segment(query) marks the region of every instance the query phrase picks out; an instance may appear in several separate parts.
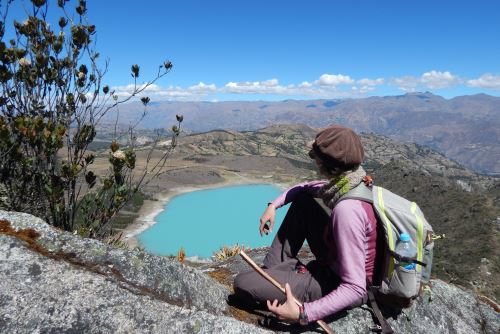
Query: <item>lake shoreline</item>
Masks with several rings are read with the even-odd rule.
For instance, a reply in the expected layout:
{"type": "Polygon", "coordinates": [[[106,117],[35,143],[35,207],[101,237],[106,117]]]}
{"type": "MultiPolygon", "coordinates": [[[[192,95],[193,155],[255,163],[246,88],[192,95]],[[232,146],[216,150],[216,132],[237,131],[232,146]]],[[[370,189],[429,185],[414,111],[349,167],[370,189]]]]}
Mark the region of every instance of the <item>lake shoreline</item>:
{"type": "Polygon", "coordinates": [[[225,176],[224,181],[202,185],[188,185],[181,187],[174,187],[167,190],[156,195],[154,199],[150,200],[145,200],[138,212],[138,216],[133,223],[126,227],[122,232],[122,240],[131,247],[140,247],[141,245],[137,237],[140,234],[155,224],[156,224],[156,217],[165,210],[166,205],[175,197],[189,192],[219,188],[231,186],[246,185],[269,184],[275,185],[284,190],[288,185],[276,183],[272,182],[272,178],[266,177],[260,177],[262,178],[244,176],[236,173],[233,175],[225,176]]]}

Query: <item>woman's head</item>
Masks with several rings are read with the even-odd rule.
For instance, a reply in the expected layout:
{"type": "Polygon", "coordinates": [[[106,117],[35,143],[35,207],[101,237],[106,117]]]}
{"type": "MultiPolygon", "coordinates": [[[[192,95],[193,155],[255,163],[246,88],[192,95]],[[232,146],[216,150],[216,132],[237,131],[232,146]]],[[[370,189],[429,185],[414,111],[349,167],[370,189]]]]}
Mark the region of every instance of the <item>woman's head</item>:
{"type": "Polygon", "coordinates": [[[332,125],[319,132],[314,141],[309,156],[315,160],[321,173],[325,175],[337,175],[347,171],[355,169],[363,162],[364,152],[360,137],[351,129],[338,125],[332,125]]]}

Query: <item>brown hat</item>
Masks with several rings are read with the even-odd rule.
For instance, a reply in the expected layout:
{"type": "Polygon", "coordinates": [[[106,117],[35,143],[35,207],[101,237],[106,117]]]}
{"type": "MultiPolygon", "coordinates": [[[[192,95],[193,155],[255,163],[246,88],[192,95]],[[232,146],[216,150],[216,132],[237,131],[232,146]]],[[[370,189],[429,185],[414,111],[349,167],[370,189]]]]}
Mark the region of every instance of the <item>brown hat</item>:
{"type": "Polygon", "coordinates": [[[310,155],[312,158],[316,155],[330,167],[333,168],[340,168],[346,170],[351,169],[359,165],[363,162],[364,152],[360,138],[353,130],[339,125],[332,125],[317,134],[311,150],[310,155]]]}

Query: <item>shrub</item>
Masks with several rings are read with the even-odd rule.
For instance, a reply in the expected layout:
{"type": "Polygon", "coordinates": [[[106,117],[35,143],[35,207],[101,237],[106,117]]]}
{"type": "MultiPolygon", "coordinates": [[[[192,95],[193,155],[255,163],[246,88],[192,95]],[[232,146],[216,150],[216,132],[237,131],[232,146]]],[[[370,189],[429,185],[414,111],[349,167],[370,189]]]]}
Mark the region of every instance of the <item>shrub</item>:
{"type": "MultiPolygon", "coordinates": [[[[161,172],[169,153],[175,146],[183,116],[177,116],[177,125],[173,126],[171,146],[164,150],[159,161],[151,161],[150,154],[145,168],[139,176],[135,175],[136,155],[134,150],[133,127],[128,130],[131,145],[121,148],[115,139],[111,144],[109,154],[110,172],[106,175],[96,175],[91,169],[95,156],[87,151],[88,147],[94,140],[99,122],[109,111],[135,97],[139,97],[145,109],[150,100],[148,96],[140,96],[146,88],[168,73],[172,67],[171,62],[166,61],[160,66],[156,76],[144,84],[137,85],[141,67],[137,65],[131,65],[131,74],[135,84],[131,95],[121,99],[103,81],[108,66],[107,62],[102,68],[98,65],[99,54],[95,49],[96,27],[88,22],[86,1],[81,0],[76,3],[76,8],[69,8],[68,0],[57,0],[60,17],[57,22],[48,22],[47,15],[49,4],[44,0],[32,0],[26,11],[28,17],[22,23],[14,20],[12,30],[7,30],[6,26],[12,1],[4,1],[0,7],[2,18],[0,25],[0,191],[8,196],[2,196],[2,209],[30,212],[40,216],[55,226],[68,231],[77,231],[84,236],[103,237],[109,232],[109,221],[132,196],[153,177],[161,172]]],[[[152,150],[157,148],[153,143],[152,150]]]]}

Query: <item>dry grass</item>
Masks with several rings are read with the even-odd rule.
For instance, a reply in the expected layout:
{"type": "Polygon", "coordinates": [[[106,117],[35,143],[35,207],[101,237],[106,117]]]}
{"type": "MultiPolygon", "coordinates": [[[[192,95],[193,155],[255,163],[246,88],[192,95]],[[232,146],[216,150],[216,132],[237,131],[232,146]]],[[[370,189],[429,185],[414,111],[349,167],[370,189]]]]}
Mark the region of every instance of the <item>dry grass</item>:
{"type": "Polygon", "coordinates": [[[221,247],[219,251],[214,252],[214,253],[213,257],[218,261],[222,261],[235,256],[239,254],[241,250],[244,250],[244,246],[241,246],[237,244],[233,246],[225,246],[221,247]]]}
{"type": "Polygon", "coordinates": [[[181,247],[178,252],[176,258],[178,262],[183,263],[184,263],[185,257],[186,255],[183,247],[181,247]]]}

